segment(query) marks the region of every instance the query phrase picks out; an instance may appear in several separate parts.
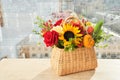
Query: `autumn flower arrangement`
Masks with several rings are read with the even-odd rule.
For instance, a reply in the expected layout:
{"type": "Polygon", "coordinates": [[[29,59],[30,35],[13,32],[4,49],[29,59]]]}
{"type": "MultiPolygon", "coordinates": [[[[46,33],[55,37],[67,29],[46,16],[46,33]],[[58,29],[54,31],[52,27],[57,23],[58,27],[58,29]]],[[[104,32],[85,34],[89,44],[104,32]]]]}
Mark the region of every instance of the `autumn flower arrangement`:
{"type": "Polygon", "coordinates": [[[37,17],[37,21],[35,22],[38,26],[39,28],[40,26],[40,31],[32,30],[37,34],[42,35],[42,36],[44,39],[44,43],[45,43],[47,47],[51,47],[55,46],[59,48],[66,50],[64,51],[75,50],[73,49],[83,47],[90,48],[96,46],[97,46],[98,43],[107,39],[109,35],[106,34],[102,29],[103,22],[102,20],[95,24],[94,24],[86,19],[82,17],[80,18],[72,16],[70,16],[64,19],[60,19],[55,22],[53,22],[50,20],[46,21],[39,17],[37,17]]]}

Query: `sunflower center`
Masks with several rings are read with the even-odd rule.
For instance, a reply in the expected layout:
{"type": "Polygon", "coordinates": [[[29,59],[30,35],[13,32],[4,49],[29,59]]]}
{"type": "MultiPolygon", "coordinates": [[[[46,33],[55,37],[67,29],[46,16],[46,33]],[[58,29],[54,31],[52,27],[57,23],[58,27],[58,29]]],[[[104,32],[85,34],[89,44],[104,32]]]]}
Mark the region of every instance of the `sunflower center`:
{"type": "Polygon", "coordinates": [[[64,33],[64,37],[68,42],[70,38],[74,38],[74,33],[70,31],[68,31],[64,33]]]}

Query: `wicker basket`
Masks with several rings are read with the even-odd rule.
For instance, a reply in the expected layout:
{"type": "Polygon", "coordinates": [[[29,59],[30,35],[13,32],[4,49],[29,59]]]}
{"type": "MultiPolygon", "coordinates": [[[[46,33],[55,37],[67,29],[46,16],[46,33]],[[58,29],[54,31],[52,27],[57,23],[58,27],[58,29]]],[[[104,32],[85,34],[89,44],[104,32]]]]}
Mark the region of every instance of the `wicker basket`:
{"type": "Polygon", "coordinates": [[[64,51],[64,49],[60,49],[56,47],[54,47],[52,51],[51,58],[51,63],[52,69],[57,73],[55,74],[61,75],[65,75],[77,72],[88,70],[95,69],[97,66],[97,61],[95,52],[94,48],[78,48],[73,51],[69,52],[68,51],[64,51]]]}

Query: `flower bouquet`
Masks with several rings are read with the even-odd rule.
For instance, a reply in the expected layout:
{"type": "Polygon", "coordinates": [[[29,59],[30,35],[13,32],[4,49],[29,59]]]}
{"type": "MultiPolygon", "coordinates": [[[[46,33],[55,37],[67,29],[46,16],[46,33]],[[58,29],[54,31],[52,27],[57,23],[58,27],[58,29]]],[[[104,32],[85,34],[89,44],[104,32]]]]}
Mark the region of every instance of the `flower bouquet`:
{"type": "Polygon", "coordinates": [[[100,21],[96,24],[94,24],[86,19],[82,17],[83,18],[79,18],[76,16],[68,16],[68,17],[64,19],[60,19],[55,22],[50,21],[52,20],[45,21],[38,17],[37,16],[37,21],[36,23],[40,28],[42,30],[38,31],[35,30],[33,31],[37,34],[43,35],[42,36],[44,39],[44,43],[45,43],[47,47],[53,47],[51,57],[51,65],[53,70],[59,75],[64,75],[81,71],[89,70],[94,69],[97,67],[97,63],[96,56],[94,48],[95,44],[96,45],[100,42],[107,39],[108,37],[103,31],[101,28],[103,24],[103,22],[102,20],[100,21]]]}

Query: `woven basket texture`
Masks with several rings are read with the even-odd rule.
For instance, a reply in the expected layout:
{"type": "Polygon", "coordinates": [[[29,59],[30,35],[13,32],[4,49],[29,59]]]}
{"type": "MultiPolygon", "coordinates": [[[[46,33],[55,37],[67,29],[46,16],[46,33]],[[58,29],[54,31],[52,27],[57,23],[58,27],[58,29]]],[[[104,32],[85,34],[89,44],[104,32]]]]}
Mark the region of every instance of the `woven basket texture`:
{"type": "Polygon", "coordinates": [[[54,70],[56,74],[61,75],[65,75],[78,72],[83,71],[94,69],[97,67],[97,61],[95,52],[94,48],[78,48],[73,51],[64,51],[64,49],[60,49],[60,48],[55,47],[52,49],[51,60],[51,66],[53,70],[54,70]]]}

